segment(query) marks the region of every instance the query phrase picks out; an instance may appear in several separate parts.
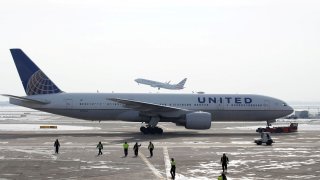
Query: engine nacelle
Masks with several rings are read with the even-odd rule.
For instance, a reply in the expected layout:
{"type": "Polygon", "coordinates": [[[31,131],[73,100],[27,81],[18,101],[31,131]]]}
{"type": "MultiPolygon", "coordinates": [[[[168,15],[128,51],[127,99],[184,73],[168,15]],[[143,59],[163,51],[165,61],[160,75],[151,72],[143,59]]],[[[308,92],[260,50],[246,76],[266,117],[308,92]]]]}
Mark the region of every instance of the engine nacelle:
{"type": "Polygon", "coordinates": [[[195,112],[187,114],[186,115],[185,128],[190,129],[196,129],[201,130],[206,129],[210,129],[211,125],[211,114],[207,112],[197,111],[199,112],[195,112]]]}

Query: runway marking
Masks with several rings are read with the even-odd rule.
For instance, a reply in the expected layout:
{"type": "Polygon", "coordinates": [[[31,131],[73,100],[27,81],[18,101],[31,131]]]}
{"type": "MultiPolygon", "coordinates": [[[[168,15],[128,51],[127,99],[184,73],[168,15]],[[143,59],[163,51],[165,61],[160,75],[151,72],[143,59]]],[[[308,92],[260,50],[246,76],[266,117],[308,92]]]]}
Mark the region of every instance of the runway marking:
{"type": "Polygon", "coordinates": [[[165,168],[167,179],[171,179],[170,168],[171,168],[169,155],[168,152],[167,146],[164,146],[163,148],[164,160],[165,164],[165,168]]]}
{"type": "Polygon", "coordinates": [[[160,179],[165,179],[157,169],[152,165],[142,153],[139,153],[139,158],[140,156],[142,160],[146,163],[149,168],[153,173],[154,175],[160,179]]]}

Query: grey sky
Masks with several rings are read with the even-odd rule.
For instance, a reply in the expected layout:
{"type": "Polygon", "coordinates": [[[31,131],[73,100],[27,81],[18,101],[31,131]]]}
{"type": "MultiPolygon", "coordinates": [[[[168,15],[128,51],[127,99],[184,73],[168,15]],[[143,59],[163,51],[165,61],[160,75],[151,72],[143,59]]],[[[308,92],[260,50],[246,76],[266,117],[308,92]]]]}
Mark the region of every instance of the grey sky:
{"type": "MultiPolygon", "coordinates": [[[[158,92],[149,86],[138,85],[134,82],[134,78],[146,78],[156,80],[177,82],[187,76],[186,89],[180,92],[204,91],[208,93],[248,93],[268,95],[286,100],[313,101],[320,101],[319,69],[320,65],[320,1],[291,0],[259,1],[228,1],[224,0],[216,1],[187,1],[163,0],[155,1],[145,0],[135,1],[75,0],[2,0],[0,4],[0,67],[1,77],[0,94],[25,95],[24,91],[8,48],[22,48],[35,63],[65,92],[96,92],[97,88],[101,92],[158,92]]],[[[165,93],[174,91],[160,90],[165,93]]],[[[0,97],[0,101],[8,98],[0,97]]]]}

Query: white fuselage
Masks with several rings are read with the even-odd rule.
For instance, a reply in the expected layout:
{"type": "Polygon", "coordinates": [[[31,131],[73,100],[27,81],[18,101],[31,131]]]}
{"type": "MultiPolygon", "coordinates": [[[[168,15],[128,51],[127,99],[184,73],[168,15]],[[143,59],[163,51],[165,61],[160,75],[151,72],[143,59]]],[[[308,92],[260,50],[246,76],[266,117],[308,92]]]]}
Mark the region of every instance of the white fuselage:
{"type": "MultiPolygon", "coordinates": [[[[118,120],[139,122],[143,121],[147,121],[139,111],[127,107],[123,104],[112,101],[110,98],[119,98],[151,103],[163,106],[167,106],[190,110],[191,111],[202,111],[211,113],[213,121],[260,121],[273,120],[287,115],[293,112],[293,109],[282,101],[278,99],[266,96],[246,94],[169,94],[117,93],[59,93],[57,94],[39,95],[27,96],[28,98],[36,100],[50,102],[47,104],[43,105],[26,102],[16,99],[10,98],[10,103],[30,108],[65,116],[89,120],[118,120]]],[[[160,118],[162,122],[174,122],[179,120],[178,115],[169,113],[161,116],[160,118]]]]}

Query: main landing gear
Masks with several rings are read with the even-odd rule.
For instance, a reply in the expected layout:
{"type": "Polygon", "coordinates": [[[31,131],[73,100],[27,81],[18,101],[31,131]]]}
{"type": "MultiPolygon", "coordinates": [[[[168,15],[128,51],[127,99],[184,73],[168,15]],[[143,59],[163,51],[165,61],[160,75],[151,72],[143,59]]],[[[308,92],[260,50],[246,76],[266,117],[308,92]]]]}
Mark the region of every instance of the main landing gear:
{"type": "Polygon", "coordinates": [[[143,134],[161,134],[163,133],[163,129],[156,126],[160,119],[159,117],[151,117],[150,121],[149,121],[147,126],[146,127],[144,126],[141,127],[140,130],[143,134]]]}
{"type": "Polygon", "coordinates": [[[158,127],[149,127],[151,126],[146,127],[142,126],[140,129],[140,131],[144,134],[161,134],[163,133],[163,129],[158,127]]]}

